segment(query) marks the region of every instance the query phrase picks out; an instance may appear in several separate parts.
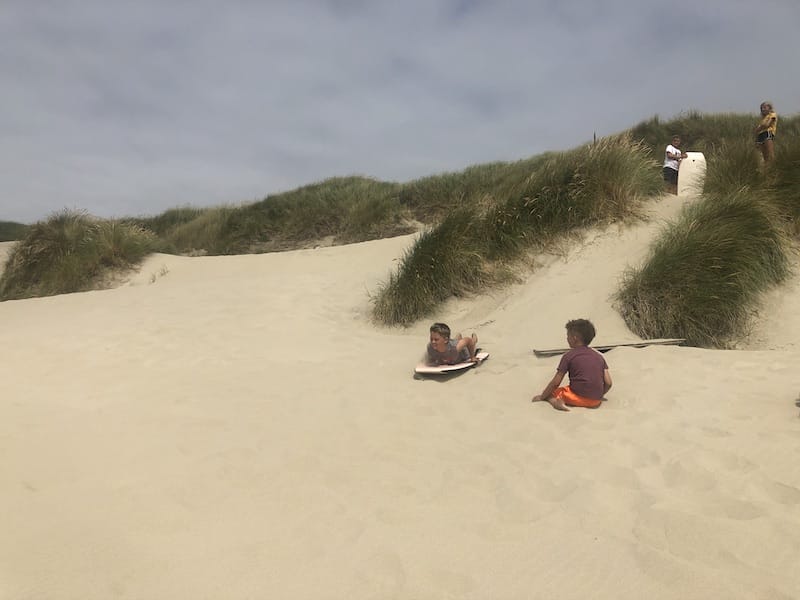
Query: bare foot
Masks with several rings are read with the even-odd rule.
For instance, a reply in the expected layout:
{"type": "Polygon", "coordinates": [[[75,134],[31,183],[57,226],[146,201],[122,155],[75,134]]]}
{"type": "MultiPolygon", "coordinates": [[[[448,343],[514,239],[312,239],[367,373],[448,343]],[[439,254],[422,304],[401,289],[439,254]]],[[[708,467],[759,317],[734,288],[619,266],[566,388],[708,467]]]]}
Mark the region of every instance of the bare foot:
{"type": "Polygon", "coordinates": [[[557,410],[569,412],[570,410],[566,405],[562,399],[551,396],[547,399],[550,404],[557,410]]]}

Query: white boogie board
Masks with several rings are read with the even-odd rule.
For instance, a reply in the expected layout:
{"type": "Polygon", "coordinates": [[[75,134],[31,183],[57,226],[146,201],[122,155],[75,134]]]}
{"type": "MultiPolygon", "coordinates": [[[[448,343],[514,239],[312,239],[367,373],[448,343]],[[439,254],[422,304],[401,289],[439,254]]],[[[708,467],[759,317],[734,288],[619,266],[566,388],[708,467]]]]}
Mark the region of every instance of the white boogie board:
{"type": "Polygon", "coordinates": [[[706,161],[703,153],[699,152],[686,152],[687,157],[683,159],[680,163],[677,192],[678,197],[688,194],[698,194],[702,193],[706,170],[706,161]]]}
{"type": "Polygon", "coordinates": [[[464,362],[451,365],[440,365],[434,366],[426,365],[424,362],[417,365],[414,373],[428,375],[441,375],[450,374],[477,366],[490,356],[488,352],[481,351],[476,354],[477,362],[464,362]]]}

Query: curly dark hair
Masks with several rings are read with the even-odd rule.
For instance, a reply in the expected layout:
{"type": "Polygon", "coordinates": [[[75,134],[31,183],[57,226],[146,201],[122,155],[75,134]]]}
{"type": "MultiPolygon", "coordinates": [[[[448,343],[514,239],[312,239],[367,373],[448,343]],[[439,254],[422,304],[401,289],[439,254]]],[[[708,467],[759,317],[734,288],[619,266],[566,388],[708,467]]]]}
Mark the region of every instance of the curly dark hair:
{"type": "Polygon", "coordinates": [[[595,326],[588,319],[576,319],[568,321],[565,326],[568,334],[572,333],[579,337],[583,343],[583,344],[588,345],[592,342],[596,334],[595,326]]]}

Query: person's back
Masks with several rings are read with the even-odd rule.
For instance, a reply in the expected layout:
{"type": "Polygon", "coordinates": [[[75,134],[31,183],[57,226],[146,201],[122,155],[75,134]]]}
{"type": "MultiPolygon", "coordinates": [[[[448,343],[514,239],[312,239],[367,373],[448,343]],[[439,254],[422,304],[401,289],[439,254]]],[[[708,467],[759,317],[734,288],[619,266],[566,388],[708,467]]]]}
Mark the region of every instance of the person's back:
{"type": "Polygon", "coordinates": [[[588,399],[599,400],[604,396],[604,371],[608,368],[605,359],[602,354],[588,346],[580,346],[572,349],[563,355],[557,370],[568,373],[570,389],[578,395],[588,399]]]}

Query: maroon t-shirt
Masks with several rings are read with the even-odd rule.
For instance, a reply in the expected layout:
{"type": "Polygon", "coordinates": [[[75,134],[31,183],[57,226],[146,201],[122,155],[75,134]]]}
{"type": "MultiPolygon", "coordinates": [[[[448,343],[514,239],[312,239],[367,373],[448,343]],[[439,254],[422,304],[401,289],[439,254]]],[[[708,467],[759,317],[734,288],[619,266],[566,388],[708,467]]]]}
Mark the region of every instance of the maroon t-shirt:
{"type": "Polygon", "coordinates": [[[559,372],[569,373],[569,386],[572,391],[580,396],[590,399],[602,399],[604,389],[604,370],[608,368],[607,364],[602,354],[586,345],[571,349],[563,355],[557,368],[559,372]]]}

